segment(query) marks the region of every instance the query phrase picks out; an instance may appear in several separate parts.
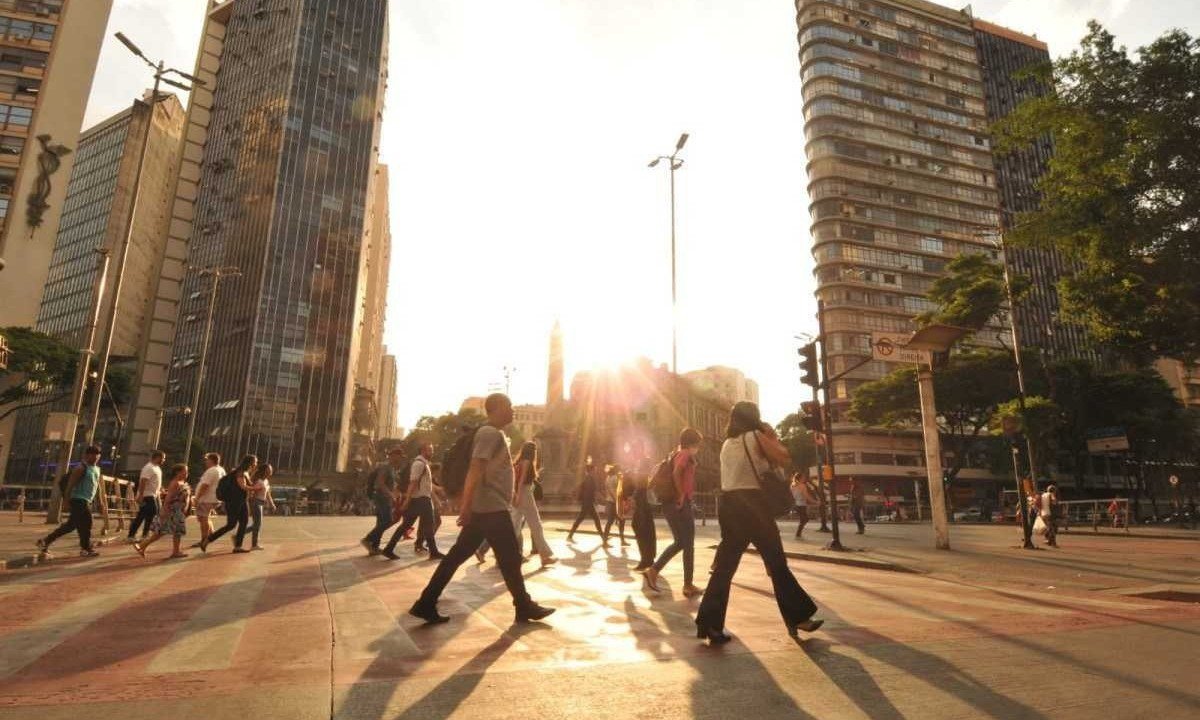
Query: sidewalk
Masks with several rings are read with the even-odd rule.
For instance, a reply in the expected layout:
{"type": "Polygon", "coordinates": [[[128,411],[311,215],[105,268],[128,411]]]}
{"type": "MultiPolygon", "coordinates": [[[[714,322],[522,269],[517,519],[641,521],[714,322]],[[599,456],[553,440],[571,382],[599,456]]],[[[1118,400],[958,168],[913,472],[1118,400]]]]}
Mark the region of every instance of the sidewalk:
{"type": "MultiPolygon", "coordinates": [[[[16,511],[0,511],[0,571],[29,567],[43,562],[35,546],[36,541],[54,529],[55,525],[45,524],[45,512],[25,513],[23,523],[19,522],[16,511]]],[[[78,537],[74,532],[56,541],[51,549],[56,561],[76,558],[79,550],[78,537]]],[[[102,535],[103,520],[96,517],[93,527],[93,544],[98,547],[123,539],[124,533],[117,531],[117,521],[110,521],[109,535],[102,535]]]]}

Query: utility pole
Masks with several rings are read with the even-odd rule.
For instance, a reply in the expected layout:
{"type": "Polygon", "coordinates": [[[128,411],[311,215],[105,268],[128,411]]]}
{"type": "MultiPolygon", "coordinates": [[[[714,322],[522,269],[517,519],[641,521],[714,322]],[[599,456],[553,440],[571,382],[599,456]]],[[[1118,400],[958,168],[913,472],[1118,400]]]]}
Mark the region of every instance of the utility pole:
{"type": "Polygon", "coordinates": [[[654,168],[661,160],[669,160],[668,164],[670,180],[671,260],[672,325],[672,373],[677,375],[677,280],[676,257],[676,214],[675,191],[675,173],[682,165],[684,161],[678,156],[689,137],[689,133],[682,133],[677,142],[675,150],[670,156],[659,155],[649,163],[647,167],[654,168]]]}
{"type": "Polygon", "coordinates": [[[941,460],[940,433],[936,420],[937,416],[934,395],[933,375],[931,365],[920,364],[917,373],[924,441],[925,456],[930,497],[931,519],[935,534],[935,548],[946,550],[950,549],[948,522],[946,514],[945,492],[941,460]]]}
{"type": "Polygon", "coordinates": [[[832,550],[845,550],[840,541],[838,510],[837,481],[834,445],[833,419],[830,403],[830,377],[828,361],[828,342],[825,330],[824,301],[818,299],[818,335],[820,342],[820,365],[822,381],[821,385],[824,397],[824,414],[826,465],[829,470],[831,489],[829,505],[832,537],[826,548],[832,550]]]}

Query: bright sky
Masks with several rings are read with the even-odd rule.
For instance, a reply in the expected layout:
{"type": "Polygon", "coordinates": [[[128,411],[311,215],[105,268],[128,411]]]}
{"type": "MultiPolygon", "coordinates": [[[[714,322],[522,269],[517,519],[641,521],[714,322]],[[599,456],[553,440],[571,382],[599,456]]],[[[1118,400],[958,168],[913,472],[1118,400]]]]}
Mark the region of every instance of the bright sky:
{"type": "MultiPolygon", "coordinates": [[[[807,396],[799,386],[795,334],[816,332],[794,7],[786,0],[643,0],[637,3],[596,0],[391,0],[390,74],[380,159],[390,166],[393,249],[386,343],[398,357],[400,420],[408,427],[421,415],[456,410],[463,398],[503,384],[505,367],[514,368],[511,393],[517,402],[543,402],[549,332],[556,318],[563,322],[568,379],[577,371],[642,355],[669,363],[671,340],[668,176],[664,166],[646,168],[653,156],[670,153],[681,131],[691,133],[677,181],[680,371],[718,364],[738,367],[760,383],[764,416],[776,422],[807,396]]],[[[151,79],[110,35],[121,29],[151,56],[188,71],[193,65],[206,0],[116,0],[85,123],[90,125],[122,109],[151,79]]],[[[978,0],[972,4],[978,17],[1041,37],[1057,56],[1075,48],[1089,18],[1098,19],[1132,49],[1175,26],[1200,34],[1200,4],[1171,0],[978,0]]]]}

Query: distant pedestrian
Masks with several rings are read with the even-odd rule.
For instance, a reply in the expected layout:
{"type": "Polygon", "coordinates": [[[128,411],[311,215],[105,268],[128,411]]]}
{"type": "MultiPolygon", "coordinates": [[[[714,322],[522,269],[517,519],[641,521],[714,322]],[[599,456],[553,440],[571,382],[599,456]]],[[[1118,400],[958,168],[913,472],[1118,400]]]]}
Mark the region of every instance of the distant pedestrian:
{"type": "Polygon", "coordinates": [[[1120,503],[1115,497],[1110,503],[1107,509],[1111,519],[1111,527],[1116,528],[1120,527],[1121,518],[1120,515],[1120,503]]]}
{"type": "Polygon", "coordinates": [[[23,519],[26,500],[25,490],[21,489],[17,497],[17,504],[18,522],[23,524],[23,519]]]}
{"type": "Polygon", "coordinates": [[[809,477],[807,481],[809,496],[815,498],[818,508],[820,524],[818,531],[827,533],[830,532],[826,495],[821,486],[822,482],[819,478],[809,477]]]}
{"type": "Polygon", "coordinates": [[[242,547],[247,530],[249,516],[248,497],[252,482],[251,478],[258,465],[258,458],[253,455],[246,455],[234,471],[221,479],[218,484],[218,495],[225,506],[226,524],[200,543],[201,552],[207,552],[208,546],[236,527],[233,553],[246,553],[250,551],[242,547]]]}
{"type": "Polygon", "coordinates": [[[538,462],[536,443],[525,441],[514,465],[514,471],[516,478],[516,488],[512,504],[514,529],[517,534],[518,548],[523,548],[522,525],[529,526],[533,552],[540,556],[542,568],[558,562],[546,538],[535,494],[540,468],[538,462]]]}
{"type": "Polygon", "coordinates": [[[762,420],[756,403],[741,401],[733,406],[720,455],[722,495],[718,513],[721,536],[716,555],[715,566],[696,619],[697,635],[712,644],[726,643],[731,639],[724,629],[732,579],[749,544],[753,543],[765,566],[773,587],[774,595],[789,634],[795,639],[799,631],[814,632],[824,621],[812,619],[817,607],[800,585],[788,567],[776,521],[768,506],[758,478],[773,466],[784,467],[790,462],[789,451],[779,440],[773,428],[762,420]]]}
{"type": "Polygon", "coordinates": [[[368,552],[369,556],[378,555],[383,534],[393,523],[393,505],[399,496],[396,492],[397,472],[402,470],[406,465],[406,456],[402,448],[397,445],[389,448],[387,452],[387,461],[376,465],[368,476],[368,487],[375,514],[375,526],[360,542],[368,552]]]}
{"type": "Polygon", "coordinates": [[[134,543],[134,550],[144,558],[147,547],[166,535],[172,536],[174,550],[168,559],[186,558],[188,554],[181,551],[182,539],[186,533],[186,524],[187,512],[192,500],[190,487],[187,483],[188,475],[188,466],[180,462],[170,469],[169,480],[161,510],[154,520],[152,533],[149,537],[134,543]]]}
{"type": "Polygon", "coordinates": [[[694,585],[694,551],[695,531],[693,502],[697,462],[696,457],[703,439],[700,433],[693,428],[687,427],[680,432],[678,445],[671,459],[674,490],[673,497],[662,504],[663,514],[672,533],[673,542],[664,549],[654,564],[645,574],[646,584],[653,590],[658,591],[657,582],[659,575],[668,562],[677,554],[682,552],[684,585],[681,592],[686,598],[701,595],[702,590],[694,585]]]}
{"type": "Polygon", "coordinates": [[[263,520],[264,510],[267,506],[274,512],[277,508],[271,492],[270,478],[273,474],[273,466],[269,463],[260,464],[255,472],[249,495],[251,520],[253,524],[250,529],[252,540],[251,550],[262,550],[259,540],[263,520]]]}
{"type": "Polygon", "coordinates": [[[1052,484],[1047,486],[1045,491],[1039,497],[1039,515],[1046,527],[1045,536],[1047,545],[1051,547],[1057,547],[1057,531],[1058,499],[1056,486],[1052,484]]]}
{"type": "Polygon", "coordinates": [[[576,497],[580,504],[580,509],[568,533],[567,542],[573,542],[573,536],[579,526],[585,519],[590,517],[594,524],[597,535],[601,537],[603,544],[608,546],[608,540],[603,531],[596,507],[597,494],[600,490],[602,480],[598,468],[592,463],[591,458],[588,458],[584,473],[576,493],[576,497]]]}
{"type": "Polygon", "coordinates": [[[99,465],[101,451],[98,446],[92,445],[85,448],[83,461],[69,472],[63,497],[68,499],[69,510],[68,519],[48,535],[36,542],[37,548],[43,553],[48,554],[49,547],[57,539],[73,531],[78,533],[81,557],[95,557],[99,555],[91,544],[91,532],[92,524],[91,505],[95,498],[101,481],[101,471],[99,465]]]}
{"type": "Polygon", "coordinates": [[[460,566],[487,540],[495,552],[498,565],[514,604],[517,622],[537,621],[549,616],[555,610],[539,606],[528,594],[521,571],[521,557],[513,527],[510,502],[514,491],[514,470],[508,447],[508,439],[502,430],[513,421],[512,403],[505,394],[495,393],[485,399],[486,424],[476,429],[472,444],[470,464],[463,485],[458,522],[462,529],[455,543],[439,564],[421,595],[409,610],[410,614],[429,623],[440,623],[450,620],[438,612],[437,603],[444,589],[460,566]]]}
{"type": "MultiPolygon", "coordinates": [[[[204,455],[205,469],[197,485],[194,498],[196,515],[200,528],[200,541],[205,541],[210,537],[213,531],[212,524],[212,518],[215,514],[220,502],[217,496],[217,489],[220,479],[226,475],[226,471],[221,465],[221,456],[214,452],[209,452],[204,455]]],[[[199,541],[191,547],[200,547],[199,541]]]]}
{"type": "Polygon", "coordinates": [[[165,454],[161,451],[155,450],[151,455],[149,460],[141,469],[135,496],[138,500],[138,512],[131,524],[128,533],[128,542],[133,542],[140,526],[141,536],[144,539],[150,531],[150,525],[159,514],[160,504],[160,496],[163,485],[162,465],[165,460],[165,454]]]}
{"type": "Polygon", "coordinates": [[[440,559],[445,556],[438,551],[434,534],[435,520],[433,497],[433,479],[431,461],[434,451],[434,445],[430,442],[422,442],[419,453],[409,467],[409,477],[404,479],[401,501],[402,521],[385,548],[382,555],[391,560],[399,559],[394,552],[397,544],[419,519],[420,522],[418,536],[428,548],[430,559],[440,559]]]}
{"type": "Polygon", "coordinates": [[[638,547],[640,560],[634,570],[639,572],[650,570],[656,559],[656,528],[654,518],[654,510],[649,493],[649,482],[652,465],[650,458],[646,458],[640,463],[635,475],[626,475],[622,482],[630,487],[623,491],[630,496],[631,516],[631,524],[638,547]]]}
{"type": "Polygon", "coordinates": [[[801,539],[803,530],[808,521],[808,488],[804,477],[802,473],[797,472],[793,475],[791,488],[794,502],[793,514],[797,520],[797,527],[794,538],[801,539]]]}
{"type": "Polygon", "coordinates": [[[857,534],[865,534],[864,512],[865,500],[865,490],[857,478],[850,477],[850,492],[851,514],[857,525],[857,534]]]}
{"type": "MultiPolygon", "coordinates": [[[[436,535],[442,524],[442,518],[443,510],[449,507],[448,497],[440,484],[441,463],[431,463],[432,479],[432,495],[434,518],[432,534],[436,535]]],[[[418,536],[413,548],[418,553],[428,551],[424,546],[424,541],[418,536]]]]}
{"type": "Polygon", "coordinates": [[[629,545],[624,536],[625,521],[617,511],[617,489],[620,478],[621,468],[616,465],[609,465],[606,469],[604,484],[605,498],[605,524],[603,533],[606,538],[610,538],[613,524],[617,524],[619,535],[620,545],[625,546],[629,545]]]}

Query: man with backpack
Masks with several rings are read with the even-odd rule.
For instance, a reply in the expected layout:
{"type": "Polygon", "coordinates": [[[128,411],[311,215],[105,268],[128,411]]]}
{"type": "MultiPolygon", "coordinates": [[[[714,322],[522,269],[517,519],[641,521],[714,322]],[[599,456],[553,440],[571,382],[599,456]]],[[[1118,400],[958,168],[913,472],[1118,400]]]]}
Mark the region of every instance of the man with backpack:
{"type": "Polygon", "coordinates": [[[49,547],[56,539],[73,531],[78,531],[81,557],[95,557],[100,554],[92,547],[91,538],[92,519],[91,505],[95,498],[100,485],[101,473],[99,465],[101,450],[98,446],[93,445],[86,448],[82,462],[70,471],[69,475],[65,478],[66,486],[61,495],[69,500],[69,518],[46,537],[37,541],[36,546],[42,553],[47,554],[49,547]]]}
{"type": "MultiPolygon", "coordinates": [[[[540,606],[529,597],[521,571],[521,556],[512,522],[510,501],[514,493],[515,477],[504,428],[513,421],[512,403],[506,395],[496,392],[485,399],[486,423],[470,435],[470,459],[463,482],[458,523],[462,529],[454,545],[437,567],[420,597],[409,610],[410,614],[429,623],[445,623],[450,619],[437,611],[437,603],[442,592],[460,566],[474,554],[485,539],[491,545],[508,590],[512,596],[518,622],[538,621],[548,616],[555,610],[540,606]]],[[[466,444],[465,436],[451,450],[443,467],[443,486],[453,494],[459,486],[458,477],[461,471],[457,450],[466,444]]]]}
{"type": "Polygon", "coordinates": [[[394,552],[396,545],[419,518],[420,523],[417,536],[428,547],[430,559],[440,559],[445,556],[438,551],[434,534],[435,518],[434,513],[432,471],[430,463],[435,448],[431,442],[423,442],[420,447],[419,455],[411,464],[408,471],[408,482],[401,501],[401,509],[403,513],[403,521],[393,534],[382,555],[392,561],[399,558],[394,552]]]}
{"type": "Polygon", "coordinates": [[[376,465],[368,476],[368,493],[373,503],[375,514],[375,526],[360,542],[371,557],[380,554],[380,543],[384,533],[393,523],[393,505],[398,498],[395,492],[397,472],[403,470],[406,464],[406,456],[401,446],[391,446],[387,452],[387,462],[376,465]]]}

